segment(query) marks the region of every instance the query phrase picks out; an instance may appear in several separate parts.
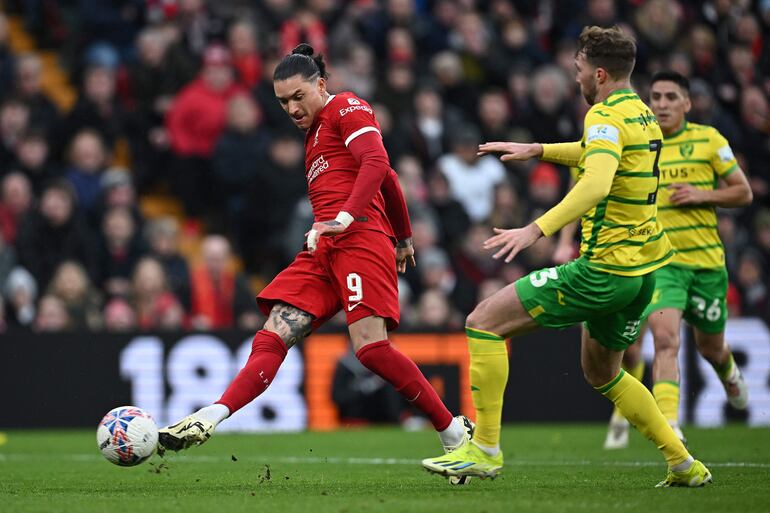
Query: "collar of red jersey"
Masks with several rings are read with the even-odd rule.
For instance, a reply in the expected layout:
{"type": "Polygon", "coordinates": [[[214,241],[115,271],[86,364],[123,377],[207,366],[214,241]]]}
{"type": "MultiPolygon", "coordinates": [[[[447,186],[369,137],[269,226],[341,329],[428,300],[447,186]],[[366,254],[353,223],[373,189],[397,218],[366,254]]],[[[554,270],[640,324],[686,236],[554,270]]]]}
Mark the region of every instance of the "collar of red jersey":
{"type": "Polygon", "coordinates": [[[336,95],[330,95],[324,105],[324,107],[326,106],[333,100],[336,95]]]}

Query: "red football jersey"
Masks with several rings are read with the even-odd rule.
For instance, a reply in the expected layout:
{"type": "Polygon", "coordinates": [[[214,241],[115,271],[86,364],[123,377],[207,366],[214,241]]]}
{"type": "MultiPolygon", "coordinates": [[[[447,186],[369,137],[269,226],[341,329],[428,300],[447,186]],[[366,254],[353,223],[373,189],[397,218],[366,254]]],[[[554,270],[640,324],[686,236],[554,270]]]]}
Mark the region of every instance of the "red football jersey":
{"type": "MultiPolygon", "coordinates": [[[[349,143],[361,135],[372,131],[380,133],[380,127],[369,104],[348,91],[330,97],[307,132],[305,141],[306,163],[306,177],[308,185],[308,193],[316,223],[335,219],[352,192],[359,170],[359,165],[348,148],[349,143]]],[[[345,232],[362,229],[377,230],[393,237],[393,231],[385,212],[383,195],[378,191],[364,212],[365,220],[358,218],[345,232]]]]}

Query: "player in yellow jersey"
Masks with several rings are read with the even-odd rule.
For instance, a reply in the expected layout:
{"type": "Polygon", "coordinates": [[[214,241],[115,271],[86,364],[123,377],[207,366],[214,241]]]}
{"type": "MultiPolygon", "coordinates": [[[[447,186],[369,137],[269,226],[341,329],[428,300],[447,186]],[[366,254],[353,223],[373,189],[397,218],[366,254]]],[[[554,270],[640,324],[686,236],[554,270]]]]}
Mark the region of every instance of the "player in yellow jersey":
{"type": "MultiPolygon", "coordinates": [[[[723,248],[717,229],[716,207],[742,207],[752,202],[752,193],[745,175],[739,166],[727,141],[715,128],[686,122],[686,113],[690,110],[689,81],[677,72],[663,71],[653,76],[650,93],[651,105],[664,134],[664,143],[659,164],[661,177],[658,199],[658,218],[677,252],[673,260],[664,267],[656,271],[656,288],[645,314],[654,339],[655,351],[653,366],[653,393],[660,409],[680,438],[684,440],[679,424],[679,373],[678,362],[680,323],[683,318],[692,326],[697,349],[716,371],[725,389],[729,403],[737,409],[745,409],[748,399],[748,389],[723,334],[727,318],[726,299],[728,281],[723,248]]],[[[628,423],[615,413],[610,423],[607,441],[622,442],[622,434],[628,423]]]]}
{"type": "Polygon", "coordinates": [[[620,369],[623,350],[636,340],[644,311],[651,298],[655,285],[652,272],[672,260],[673,250],[657,219],[658,162],[663,136],[653,114],[629,87],[636,54],[635,41],[617,28],[586,27],[581,34],[575,62],[580,90],[591,107],[585,118],[582,141],[556,144],[488,143],[480,146],[480,153],[503,152],[502,161],[536,158],[579,168],[577,183],[559,204],[523,229],[495,229],[496,235],[485,242],[485,248],[498,250],[493,256],[510,262],[516,254],[544,236],[549,236],[581,216],[583,241],[580,258],[561,266],[535,271],[480,303],[466,320],[470,357],[470,378],[477,425],[474,441],[465,443],[448,454],[423,460],[425,469],[446,476],[495,477],[504,464],[499,444],[503,392],[509,375],[505,339],[543,327],[563,328],[583,322],[581,362],[586,381],[620,408],[626,417],[663,452],[669,471],[661,486],[698,486],[711,481],[711,474],[701,462],[693,459],[660,412],[651,393],[639,381],[620,369]]]}
{"type": "MultiPolygon", "coordinates": [[[[629,431],[629,423],[616,406],[613,410],[604,445],[604,449],[619,449],[628,447],[629,431]]],[[[554,263],[563,265],[574,258],[574,240],[580,223],[576,221],[568,224],[560,230],[557,245],[552,258],[554,263]]],[[[645,361],[642,357],[641,350],[642,333],[640,331],[638,342],[628,346],[624,352],[621,367],[637,380],[642,381],[645,370],[645,361]]],[[[571,178],[570,187],[574,185],[578,169],[571,166],[570,171],[571,178]]]]}

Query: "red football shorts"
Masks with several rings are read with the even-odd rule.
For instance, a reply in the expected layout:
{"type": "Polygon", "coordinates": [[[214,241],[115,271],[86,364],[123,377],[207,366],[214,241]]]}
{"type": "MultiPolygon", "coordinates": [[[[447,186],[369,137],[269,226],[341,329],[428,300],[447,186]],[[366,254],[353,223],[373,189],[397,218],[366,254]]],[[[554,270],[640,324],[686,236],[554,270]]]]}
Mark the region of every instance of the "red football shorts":
{"type": "Polygon", "coordinates": [[[346,312],[348,325],[369,316],[384,317],[388,331],[397,328],[400,319],[397,278],[394,246],[390,238],[381,232],[366,230],[356,230],[333,238],[320,237],[317,249],[313,255],[303,250],[295,258],[293,262],[262,290],[256,299],[261,310],[267,316],[275,303],[281,302],[286,303],[311,314],[314,318],[312,326],[314,330],[336,314],[341,309],[346,312]]]}

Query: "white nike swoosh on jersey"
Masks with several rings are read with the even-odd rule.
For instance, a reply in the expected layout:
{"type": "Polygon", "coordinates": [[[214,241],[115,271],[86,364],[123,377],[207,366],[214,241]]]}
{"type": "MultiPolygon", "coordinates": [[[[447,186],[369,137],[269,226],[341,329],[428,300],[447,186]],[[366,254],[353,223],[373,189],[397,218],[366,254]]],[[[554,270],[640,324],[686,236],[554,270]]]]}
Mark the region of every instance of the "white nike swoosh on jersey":
{"type": "Polygon", "coordinates": [[[360,301],[354,304],[348,305],[348,311],[352,311],[354,309],[359,305],[362,303],[360,301]]]}

